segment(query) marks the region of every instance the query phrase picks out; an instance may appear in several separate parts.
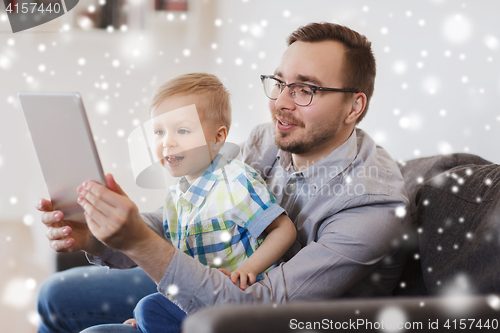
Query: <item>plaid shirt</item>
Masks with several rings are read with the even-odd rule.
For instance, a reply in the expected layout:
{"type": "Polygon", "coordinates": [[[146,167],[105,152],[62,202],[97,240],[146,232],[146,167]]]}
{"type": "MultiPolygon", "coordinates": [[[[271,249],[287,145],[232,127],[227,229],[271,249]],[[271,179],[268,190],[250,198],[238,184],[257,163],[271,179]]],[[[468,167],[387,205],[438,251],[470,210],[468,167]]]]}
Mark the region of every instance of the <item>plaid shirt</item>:
{"type": "Polygon", "coordinates": [[[276,202],[274,197],[267,188],[264,181],[256,171],[241,161],[235,160],[227,160],[219,154],[203,174],[191,186],[184,177],[180,178],[176,185],[170,187],[166,195],[163,213],[165,234],[173,244],[190,256],[196,258],[202,263],[211,267],[224,268],[230,271],[234,271],[249,257],[254,253],[263,240],[262,233],[284,210],[276,202]]]}

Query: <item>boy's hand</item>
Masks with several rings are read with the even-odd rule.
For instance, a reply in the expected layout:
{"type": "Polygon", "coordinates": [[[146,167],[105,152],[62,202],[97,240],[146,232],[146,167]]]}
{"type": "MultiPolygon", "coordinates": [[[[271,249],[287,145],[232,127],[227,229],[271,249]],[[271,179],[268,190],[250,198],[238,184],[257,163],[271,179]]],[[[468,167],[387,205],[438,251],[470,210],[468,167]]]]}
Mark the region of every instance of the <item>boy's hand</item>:
{"type": "Polygon", "coordinates": [[[257,275],[255,272],[246,270],[244,268],[240,267],[231,273],[230,277],[232,282],[236,285],[239,279],[240,290],[244,290],[248,287],[246,286],[251,286],[256,280],[257,275]]]}
{"type": "Polygon", "coordinates": [[[126,320],[123,324],[131,325],[132,327],[137,328],[137,323],[135,319],[133,318],[129,318],[131,319],[126,320]]]}

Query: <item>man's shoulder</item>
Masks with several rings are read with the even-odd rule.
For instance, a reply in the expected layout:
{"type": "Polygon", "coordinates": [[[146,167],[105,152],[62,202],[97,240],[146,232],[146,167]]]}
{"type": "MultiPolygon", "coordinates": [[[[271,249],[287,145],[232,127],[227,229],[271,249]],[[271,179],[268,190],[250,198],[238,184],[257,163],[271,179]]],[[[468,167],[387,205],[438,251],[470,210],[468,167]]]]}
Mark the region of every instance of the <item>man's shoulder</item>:
{"type": "Polygon", "coordinates": [[[397,198],[403,201],[407,201],[406,192],[404,188],[404,180],[397,164],[383,147],[379,146],[367,133],[360,129],[356,129],[357,139],[357,155],[347,172],[351,178],[353,187],[357,185],[359,189],[363,189],[362,193],[371,196],[377,201],[376,195],[392,197],[393,200],[397,198]]]}
{"type": "Polygon", "coordinates": [[[264,123],[257,126],[253,128],[245,145],[248,146],[263,149],[273,148],[277,148],[274,142],[274,131],[272,123],[264,123]]]}

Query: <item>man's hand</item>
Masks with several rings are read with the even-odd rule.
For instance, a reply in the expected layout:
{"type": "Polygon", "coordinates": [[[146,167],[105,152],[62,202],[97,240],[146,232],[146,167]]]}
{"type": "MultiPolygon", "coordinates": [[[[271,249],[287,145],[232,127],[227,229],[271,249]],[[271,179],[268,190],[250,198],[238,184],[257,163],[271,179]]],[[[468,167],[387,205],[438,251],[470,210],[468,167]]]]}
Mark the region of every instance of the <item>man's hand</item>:
{"type": "Polygon", "coordinates": [[[92,181],[88,181],[76,189],[80,195],[78,202],[84,208],[85,216],[89,229],[95,237],[110,247],[122,252],[142,268],[156,283],[160,282],[166,271],[175,252],[175,248],[163,238],[148,227],[140,215],[137,207],[116,183],[111,174],[107,174],[105,177],[108,188],[92,181]]]}
{"type": "Polygon", "coordinates": [[[133,246],[139,246],[141,242],[146,241],[150,230],[144,223],[136,205],[130,199],[115,181],[111,173],[105,176],[108,188],[92,181],[87,181],[77,188],[77,191],[80,195],[78,202],[85,211],[85,217],[89,228],[93,235],[104,243],[113,248],[123,251],[128,249],[133,246]]]}
{"type": "Polygon", "coordinates": [[[50,242],[50,247],[57,252],[66,253],[82,250],[96,254],[104,250],[104,245],[95,239],[88,228],[88,224],[64,220],[64,214],[60,211],[54,211],[51,200],[42,199],[37,203],[36,207],[39,211],[43,212],[42,217],[42,221],[48,228],[46,235],[50,242]]]}

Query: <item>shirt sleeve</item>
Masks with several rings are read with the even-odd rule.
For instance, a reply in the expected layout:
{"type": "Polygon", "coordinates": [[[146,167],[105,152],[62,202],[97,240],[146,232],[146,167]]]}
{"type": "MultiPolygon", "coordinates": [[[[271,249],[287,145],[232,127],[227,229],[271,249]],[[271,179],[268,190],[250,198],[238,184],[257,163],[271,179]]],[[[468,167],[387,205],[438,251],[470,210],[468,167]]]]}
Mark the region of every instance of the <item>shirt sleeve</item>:
{"type": "MultiPolygon", "coordinates": [[[[172,284],[178,286],[179,291],[174,298],[174,302],[189,314],[203,307],[218,304],[236,302],[240,303],[273,302],[278,303],[292,301],[330,299],[346,294],[350,288],[363,279],[367,278],[385,257],[398,251],[397,242],[401,239],[404,223],[402,219],[395,216],[394,211],[402,202],[356,207],[339,212],[323,223],[318,231],[318,239],[304,247],[291,259],[268,272],[263,274],[263,279],[243,291],[238,288],[218,270],[207,267],[177,250],[164,276],[157,287],[162,294],[168,296],[167,288],[172,284]]],[[[394,275],[400,274],[400,269],[394,269],[394,275]]]]}
{"type": "Polygon", "coordinates": [[[233,207],[231,211],[231,215],[234,223],[247,229],[253,237],[257,238],[275,219],[285,212],[283,208],[278,204],[262,179],[256,172],[249,171],[242,173],[233,181],[229,185],[229,191],[233,207]]]}
{"type": "MultiPolygon", "coordinates": [[[[129,268],[137,266],[134,261],[121,252],[110,248],[106,248],[102,253],[96,256],[86,253],[87,258],[90,263],[97,265],[106,266],[112,268],[129,268]]],[[[166,238],[163,229],[163,208],[160,208],[155,211],[151,213],[141,213],[142,218],[149,228],[169,242],[171,241],[166,238]]]]}

